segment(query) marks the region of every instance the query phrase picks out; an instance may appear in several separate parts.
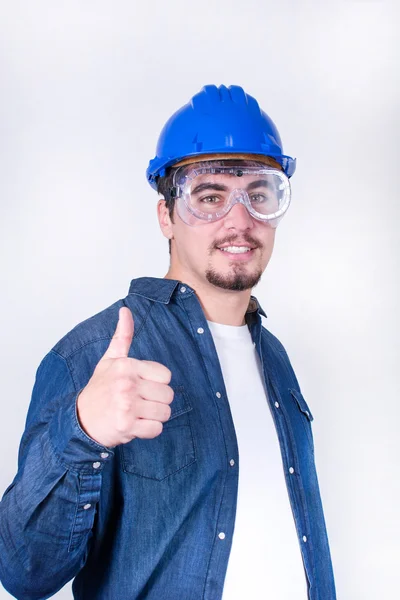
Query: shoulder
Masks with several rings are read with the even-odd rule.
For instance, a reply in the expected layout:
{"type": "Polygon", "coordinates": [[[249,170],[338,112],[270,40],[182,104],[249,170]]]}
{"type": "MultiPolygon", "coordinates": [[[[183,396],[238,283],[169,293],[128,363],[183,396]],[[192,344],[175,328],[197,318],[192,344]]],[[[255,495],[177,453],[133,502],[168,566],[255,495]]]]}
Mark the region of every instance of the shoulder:
{"type": "Polygon", "coordinates": [[[275,368],[280,377],[289,382],[291,386],[295,387],[296,389],[300,389],[298,381],[287,352],[281,341],[263,325],[261,336],[263,345],[267,352],[268,358],[274,362],[275,368]]]}
{"type": "Polygon", "coordinates": [[[280,352],[286,354],[286,350],[281,341],[273,334],[263,325],[262,328],[262,338],[264,342],[268,344],[270,348],[276,352],[280,352]]]}
{"type": "Polygon", "coordinates": [[[128,307],[131,311],[133,315],[135,323],[135,338],[139,333],[141,328],[144,323],[153,303],[148,299],[131,294],[126,297],[118,300],[111,305],[90,317],[80,322],[68,332],[53,346],[52,351],[67,360],[84,349],[94,345],[106,348],[114,333],[119,319],[119,309],[124,306],[128,307]]]}

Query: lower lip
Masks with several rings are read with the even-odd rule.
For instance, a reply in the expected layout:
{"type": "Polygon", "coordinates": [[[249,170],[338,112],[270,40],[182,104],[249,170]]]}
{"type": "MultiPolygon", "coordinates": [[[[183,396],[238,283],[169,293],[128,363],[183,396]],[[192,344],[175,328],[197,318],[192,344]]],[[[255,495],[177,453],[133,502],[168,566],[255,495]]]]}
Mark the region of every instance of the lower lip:
{"type": "Polygon", "coordinates": [[[220,252],[231,260],[236,261],[245,261],[249,260],[254,256],[255,250],[255,249],[242,253],[232,253],[219,249],[218,249],[220,252]]]}

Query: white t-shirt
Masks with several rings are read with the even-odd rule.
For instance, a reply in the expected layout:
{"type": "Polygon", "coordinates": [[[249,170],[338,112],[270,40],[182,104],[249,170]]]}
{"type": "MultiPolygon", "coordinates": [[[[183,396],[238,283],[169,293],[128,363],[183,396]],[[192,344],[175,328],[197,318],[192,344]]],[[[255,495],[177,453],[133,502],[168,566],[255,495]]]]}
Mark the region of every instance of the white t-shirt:
{"type": "Polygon", "coordinates": [[[208,322],[219,358],[236,432],[240,457],[238,500],[234,534],[224,587],[223,600],[307,600],[307,586],[300,549],[285,480],[279,442],[268,401],[260,361],[247,326],[232,326],[208,322]]]}

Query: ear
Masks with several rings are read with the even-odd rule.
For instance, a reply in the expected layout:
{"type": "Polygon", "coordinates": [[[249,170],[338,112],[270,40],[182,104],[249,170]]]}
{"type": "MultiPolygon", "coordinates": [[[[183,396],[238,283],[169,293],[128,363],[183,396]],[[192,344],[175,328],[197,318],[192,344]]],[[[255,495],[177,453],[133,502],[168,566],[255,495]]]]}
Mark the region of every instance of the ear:
{"type": "Polygon", "coordinates": [[[165,199],[161,198],[157,204],[157,213],[160,226],[162,232],[165,237],[169,239],[173,238],[172,224],[169,213],[169,209],[167,208],[165,199]]]}

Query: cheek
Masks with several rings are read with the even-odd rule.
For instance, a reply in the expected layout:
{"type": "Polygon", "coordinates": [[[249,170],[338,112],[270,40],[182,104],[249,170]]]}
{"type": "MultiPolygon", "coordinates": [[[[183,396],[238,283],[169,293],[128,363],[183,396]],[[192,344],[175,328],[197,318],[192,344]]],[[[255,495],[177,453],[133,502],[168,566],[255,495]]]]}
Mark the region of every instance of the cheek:
{"type": "Polygon", "coordinates": [[[268,229],[266,237],[266,246],[270,248],[271,247],[273,246],[275,239],[276,229],[274,229],[269,226],[268,225],[268,229]]]}
{"type": "Polygon", "coordinates": [[[187,226],[184,231],[180,232],[181,244],[184,248],[185,253],[195,262],[199,263],[208,258],[210,246],[213,246],[217,238],[208,232],[206,227],[199,226],[197,227],[191,227],[187,226]]]}
{"type": "Polygon", "coordinates": [[[219,228],[217,223],[213,224],[201,225],[197,227],[193,227],[191,232],[187,241],[190,247],[192,253],[201,253],[199,256],[208,256],[210,249],[214,251],[216,242],[221,238],[221,233],[218,233],[220,228],[219,228]]]}
{"type": "Polygon", "coordinates": [[[273,229],[271,234],[270,232],[266,239],[266,244],[265,244],[268,251],[271,252],[273,248],[275,239],[275,231],[277,230],[273,229]]]}
{"type": "Polygon", "coordinates": [[[274,229],[269,226],[265,225],[262,230],[259,231],[257,236],[260,241],[262,245],[261,252],[263,258],[269,258],[272,252],[274,246],[275,236],[276,229],[274,229]]]}

